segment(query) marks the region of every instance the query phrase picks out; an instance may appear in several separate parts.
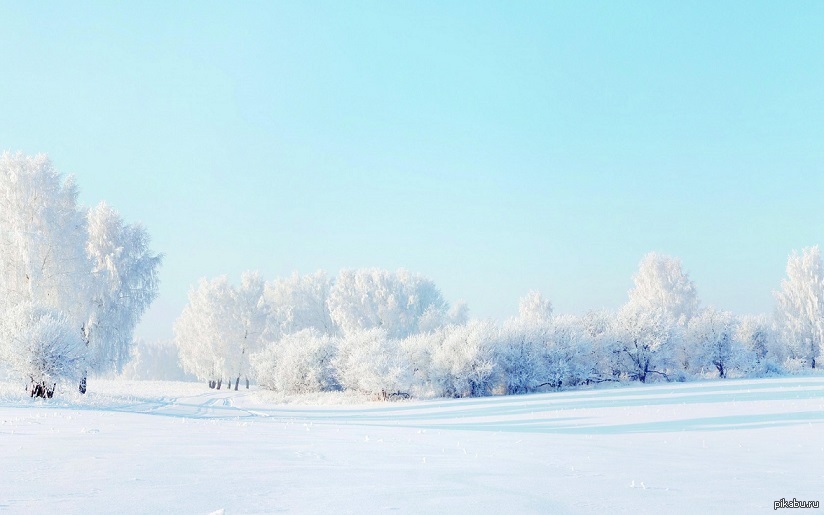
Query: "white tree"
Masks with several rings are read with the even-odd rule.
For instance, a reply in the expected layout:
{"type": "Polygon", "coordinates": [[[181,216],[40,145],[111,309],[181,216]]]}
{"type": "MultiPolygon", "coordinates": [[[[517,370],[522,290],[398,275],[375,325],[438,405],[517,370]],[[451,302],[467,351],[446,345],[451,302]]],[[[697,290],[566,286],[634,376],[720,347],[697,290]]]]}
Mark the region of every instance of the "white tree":
{"type": "Polygon", "coordinates": [[[736,331],[736,321],[732,313],[719,311],[714,309],[704,309],[691,319],[688,325],[685,339],[694,350],[694,357],[691,366],[699,372],[704,372],[708,369],[717,371],[719,378],[725,378],[731,369],[746,360],[744,356],[745,350],[743,346],[735,337],[736,331]]]}
{"type": "Polygon", "coordinates": [[[176,321],[174,327],[174,341],[179,350],[180,359],[185,371],[194,375],[201,380],[207,380],[211,383],[228,376],[226,360],[228,340],[225,334],[225,326],[231,318],[232,297],[228,279],[224,276],[211,280],[201,279],[197,287],[190,289],[187,304],[176,321]]]}
{"type": "Polygon", "coordinates": [[[774,323],[765,315],[749,315],[740,317],[736,333],[736,338],[745,348],[752,359],[747,371],[755,375],[777,375],[783,373],[782,365],[787,358],[787,352],[782,340],[779,336],[774,323]]]}
{"type": "Polygon", "coordinates": [[[266,349],[252,356],[251,361],[258,383],[265,388],[289,394],[301,394],[339,389],[333,362],[336,356],[337,344],[335,338],[320,333],[314,329],[306,329],[285,336],[279,341],[269,345],[266,349]]]}
{"type": "Polygon", "coordinates": [[[496,361],[503,376],[507,394],[516,394],[532,392],[546,382],[547,374],[544,366],[546,362],[545,358],[546,354],[549,329],[548,325],[526,324],[508,324],[502,330],[500,342],[497,349],[496,361]]]}
{"type": "Polygon", "coordinates": [[[336,330],[327,306],[329,295],[332,285],[332,280],[323,270],[316,273],[302,276],[296,273],[287,278],[280,278],[266,284],[264,290],[263,297],[268,310],[267,333],[267,339],[276,340],[285,335],[311,328],[326,334],[334,334],[336,330]]]}
{"type": "Polygon", "coordinates": [[[376,328],[367,330],[349,332],[340,341],[335,363],[340,383],[344,388],[374,395],[380,395],[385,399],[393,395],[407,396],[412,387],[414,377],[412,363],[398,340],[389,338],[385,330],[376,328]]]}
{"type": "MultiPolygon", "coordinates": [[[[43,319],[65,321],[84,341],[84,368],[100,372],[119,369],[128,358],[134,328],[141,315],[157,295],[157,272],[161,259],[148,250],[148,234],[138,226],[125,225],[114,211],[104,205],[89,212],[77,205],[78,192],[71,178],[64,180],[45,156],[28,157],[21,154],[4,153],[0,158],[0,317],[9,318],[16,306],[30,304],[32,311],[52,313],[43,319]]],[[[81,392],[85,392],[85,376],[81,384],[81,392]]]]}
{"type": "Polygon", "coordinates": [[[583,316],[580,321],[582,328],[586,335],[592,342],[592,359],[596,368],[594,380],[599,382],[620,380],[621,375],[625,373],[624,366],[625,361],[622,343],[616,333],[618,325],[615,314],[604,310],[590,311],[583,316]]]}
{"type": "Polygon", "coordinates": [[[220,387],[224,378],[235,381],[236,390],[241,377],[246,377],[248,388],[249,356],[258,351],[262,344],[262,337],[265,318],[265,308],[262,302],[263,281],[257,273],[245,273],[240,286],[236,288],[229,284],[227,277],[222,276],[212,280],[201,279],[197,287],[189,291],[189,302],[175,323],[175,343],[179,349],[181,361],[185,370],[203,380],[208,380],[210,385],[220,387]]]}
{"type": "Polygon", "coordinates": [[[552,303],[544,298],[540,292],[533,290],[520,299],[518,315],[506,323],[500,334],[496,358],[508,394],[513,394],[530,392],[542,386],[554,384],[548,377],[550,333],[552,332],[552,303]]]}
{"type": "Polygon", "coordinates": [[[698,300],[695,287],[689,276],[683,269],[679,259],[652,252],[646,255],[640,263],[638,272],[634,277],[634,286],[629,293],[629,300],[625,309],[637,311],[649,311],[660,309],[683,325],[698,310],[698,300]]]}
{"type": "Polygon", "coordinates": [[[469,320],[469,306],[463,301],[459,301],[450,307],[447,313],[446,325],[465,325],[469,320]]]}
{"type": "Polygon", "coordinates": [[[328,303],[332,321],[346,333],[377,328],[385,330],[390,338],[401,338],[421,331],[421,319],[426,320],[425,329],[431,330],[440,323],[432,320],[447,321],[449,307],[432,281],[420,275],[401,270],[395,273],[378,269],[363,269],[361,270],[344,270],[340,272],[330,293],[328,303]]]}
{"type": "Polygon", "coordinates": [[[571,387],[588,382],[596,378],[598,368],[595,359],[594,339],[590,336],[582,319],[568,315],[562,315],[555,318],[549,326],[543,357],[543,363],[542,368],[545,374],[541,386],[546,385],[554,388],[571,387]]]}
{"type": "Polygon", "coordinates": [[[575,386],[596,379],[597,364],[594,355],[593,339],[587,331],[582,319],[568,315],[562,315],[540,323],[530,318],[518,317],[515,322],[507,324],[502,333],[502,338],[499,344],[497,361],[505,378],[508,393],[531,392],[543,387],[549,387],[557,389],[575,386]]]}
{"type": "Polygon", "coordinates": [[[74,381],[79,379],[86,365],[86,346],[80,332],[64,314],[52,309],[36,307],[29,302],[25,302],[8,311],[0,322],[0,357],[14,373],[31,381],[33,396],[51,397],[56,382],[64,380],[74,381]]]}
{"type": "Polygon", "coordinates": [[[540,292],[532,290],[520,300],[519,306],[518,319],[521,323],[532,324],[545,324],[550,322],[552,316],[553,310],[552,304],[549,300],[544,298],[540,292]]]}
{"type": "Polygon", "coordinates": [[[28,157],[21,154],[4,153],[0,159],[0,301],[4,311],[27,302],[64,313],[79,331],[89,311],[89,291],[92,278],[90,273],[92,266],[85,250],[86,236],[86,222],[84,214],[77,206],[78,191],[71,177],[64,181],[45,156],[28,157]]]}
{"type": "Polygon", "coordinates": [[[231,357],[229,361],[233,374],[228,377],[235,377],[235,390],[237,390],[241,376],[246,376],[246,387],[249,388],[250,365],[249,361],[250,355],[256,352],[262,347],[264,342],[263,338],[267,312],[263,296],[264,282],[259,273],[255,272],[247,272],[242,275],[240,288],[233,289],[232,318],[232,323],[228,325],[235,334],[227,333],[236,342],[229,346],[231,357]]]}
{"type": "Polygon", "coordinates": [[[783,336],[793,357],[803,361],[815,369],[817,358],[821,355],[824,338],[824,269],[819,246],[804,248],[801,254],[794,252],[789,256],[786,269],[787,277],[781,284],[781,289],[775,293],[777,304],[775,315],[783,336]]]}
{"type": "Polygon", "coordinates": [[[411,363],[414,378],[412,387],[412,391],[421,396],[430,396],[439,395],[433,374],[433,356],[436,350],[445,339],[447,334],[454,329],[453,324],[427,332],[423,332],[411,335],[401,340],[400,344],[402,351],[408,356],[411,363]]]}
{"type": "MultiPolygon", "coordinates": [[[[619,353],[623,362],[623,374],[646,383],[652,373],[667,378],[667,373],[675,361],[683,328],[698,309],[698,301],[694,285],[678,259],[653,252],[645,255],[639,265],[639,271],[633,276],[634,286],[630,291],[628,301],[615,318],[611,338],[615,341],[610,347],[619,353]]],[[[608,350],[601,347],[601,351],[608,350]]]]}
{"type": "Polygon", "coordinates": [[[432,354],[432,368],[431,375],[433,382],[441,395],[451,397],[481,396],[490,395],[499,379],[500,370],[496,359],[501,337],[500,329],[490,322],[484,321],[470,321],[467,325],[451,326],[444,331],[444,339],[432,354]]]}
{"type": "Polygon", "coordinates": [[[613,336],[620,350],[623,361],[623,371],[629,378],[647,382],[653,373],[666,378],[672,362],[674,348],[679,336],[678,326],[670,313],[661,308],[646,310],[641,310],[625,307],[616,317],[613,336]]]}
{"type": "Polygon", "coordinates": [[[123,365],[129,360],[134,330],[140,318],[157,296],[159,283],[158,272],[162,257],[151,252],[148,247],[149,237],[143,226],[124,224],[120,215],[104,202],[88,212],[88,233],[87,252],[93,264],[90,313],[84,326],[89,344],[90,362],[96,371],[110,371],[121,372],[123,365]]]}

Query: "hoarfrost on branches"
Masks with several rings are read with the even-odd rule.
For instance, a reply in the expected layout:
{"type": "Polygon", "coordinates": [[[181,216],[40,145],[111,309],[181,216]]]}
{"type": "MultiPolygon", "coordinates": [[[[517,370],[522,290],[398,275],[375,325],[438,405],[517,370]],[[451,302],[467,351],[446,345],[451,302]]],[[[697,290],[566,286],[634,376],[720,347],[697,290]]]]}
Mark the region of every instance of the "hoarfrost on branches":
{"type": "Polygon", "coordinates": [[[250,373],[249,357],[261,348],[266,316],[265,305],[262,299],[264,284],[258,273],[248,272],[242,278],[240,288],[232,286],[225,275],[212,280],[202,279],[198,285],[189,291],[189,302],[174,325],[175,343],[179,349],[181,361],[185,370],[203,380],[221,383],[223,379],[234,380],[236,390],[241,377],[249,379],[250,373]]]}
{"type": "Polygon", "coordinates": [[[281,336],[299,332],[311,328],[326,334],[334,334],[336,329],[327,306],[332,283],[332,279],[322,270],[315,273],[302,276],[296,273],[289,277],[265,283],[263,298],[268,310],[267,331],[267,339],[277,339],[281,336]]]}
{"type": "Polygon", "coordinates": [[[285,336],[275,344],[252,356],[251,361],[258,383],[265,388],[291,394],[300,394],[335,390],[339,388],[333,362],[337,352],[337,343],[332,337],[320,333],[312,328],[285,336]]]}
{"type": "Polygon", "coordinates": [[[787,277],[781,284],[780,290],[775,293],[777,304],[775,317],[785,339],[789,344],[789,349],[792,358],[802,361],[812,368],[816,368],[816,363],[821,353],[824,342],[824,267],[819,246],[804,248],[800,254],[794,252],[789,256],[786,269],[787,277]]]}
{"type": "Polygon", "coordinates": [[[706,373],[708,369],[717,372],[719,378],[725,378],[731,369],[741,365],[746,359],[744,355],[746,350],[736,338],[736,321],[731,312],[723,312],[713,309],[707,309],[700,312],[690,320],[687,329],[686,338],[696,350],[694,362],[690,365],[700,373],[706,373]]]}
{"type": "Polygon", "coordinates": [[[629,300],[625,309],[647,312],[659,309],[683,325],[698,310],[698,300],[694,284],[687,273],[683,270],[680,259],[653,252],[644,256],[639,265],[639,270],[633,278],[634,286],[629,293],[629,300]]]}
{"type": "Polygon", "coordinates": [[[544,298],[540,292],[533,290],[521,299],[519,306],[518,319],[521,323],[532,324],[541,324],[548,323],[551,319],[553,311],[552,303],[547,299],[544,298]]]}
{"type": "Polygon", "coordinates": [[[431,330],[447,321],[449,307],[432,281],[420,275],[401,270],[394,272],[378,269],[342,270],[336,279],[329,296],[328,305],[332,320],[346,333],[377,328],[383,329],[391,337],[397,338],[420,332],[422,319],[426,330],[431,330]]]}
{"type": "Polygon", "coordinates": [[[11,349],[26,353],[29,363],[41,363],[44,369],[24,372],[27,377],[76,378],[78,367],[83,367],[82,377],[88,372],[118,372],[129,358],[134,328],[139,319],[157,295],[157,273],[162,257],[149,251],[149,235],[138,225],[125,225],[115,210],[103,204],[89,211],[77,204],[78,191],[71,177],[64,180],[43,154],[33,157],[5,152],[0,158],[0,313],[6,322],[3,335],[4,361],[19,364],[11,349]],[[35,339],[29,347],[19,346],[22,333],[35,339]],[[54,365],[58,355],[67,362],[62,365],[54,365]]]}
{"type": "Polygon", "coordinates": [[[682,381],[692,378],[776,374],[812,358],[809,341],[816,341],[816,299],[818,255],[805,250],[806,265],[792,262],[788,274],[794,279],[800,266],[811,279],[785,282],[784,292],[805,291],[785,295],[788,299],[805,298],[781,317],[779,326],[765,317],[741,317],[711,308],[701,309],[694,284],[677,259],[654,253],[644,256],[625,305],[617,311],[592,311],[582,316],[554,315],[550,301],[535,291],[520,300],[518,315],[499,325],[491,321],[469,320],[463,303],[450,309],[433,282],[416,274],[375,269],[345,270],[332,280],[324,272],[281,279],[262,285],[259,277],[247,288],[246,312],[237,308],[238,293],[222,278],[204,282],[190,294],[190,303],[176,325],[182,359],[204,379],[239,373],[229,365],[246,354],[238,344],[243,327],[266,327],[253,331],[260,350],[251,357],[252,370],[261,386],[290,394],[342,389],[387,398],[412,395],[457,397],[523,393],[575,387],[608,381],[682,381]]]}
{"type": "Polygon", "coordinates": [[[79,330],[74,326],[66,315],[52,309],[36,307],[28,301],[6,312],[0,325],[0,357],[12,371],[25,378],[29,379],[33,385],[43,384],[50,386],[54,383],[66,380],[74,381],[80,379],[86,368],[86,346],[79,330]]]}
{"type": "Polygon", "coordinates": [[[412,363],[397,339],[389,338],[386,331],[378,328],[351,332],[341,339],[335,363],[341,385],[345,388],[369,394],[379,395],[406,394],[410,391],[414,379],[412,363]]]}

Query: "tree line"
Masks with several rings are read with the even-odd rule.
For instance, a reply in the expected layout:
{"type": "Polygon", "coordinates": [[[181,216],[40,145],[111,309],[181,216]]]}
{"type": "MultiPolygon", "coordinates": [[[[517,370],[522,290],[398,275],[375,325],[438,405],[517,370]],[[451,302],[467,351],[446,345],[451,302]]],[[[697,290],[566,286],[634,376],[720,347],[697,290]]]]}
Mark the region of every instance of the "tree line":
{"type": "MultiPolygon", "coordinates": [[[[343,270],[333,277],[323,272],[264,281],[258,272],[245,273],[237,286],[224,277],[202,280],[190,290],[188,302],[174,326],[176,352],[185,371],[217,388],[228,382],[235,388],[254,380],[265,388],[291,393],[350,390],[387,398],[413,396],[471,396],[521,393],[616,381],[682,381],[695,378],[772,375],[819,367],[824,331],[824,265],[817,245],[789,255],[785,277],[775,294],[774,315],[740,316],[700,304],[693,282],[678,259],[652,252],[642,259],[626,304],[614,311],[592,311],[582,316],[554,315],[551,302],[535,291],[521,299],[518,315],[502,323],[470,319],[465,303],[450,306],[432,280],[414,272],[373,269],[343,270]]],[[[120,372],[132,356],[134,327],[157,294],[161,256],[149,249],[150,236],[140,224],[128,224],[105,202],[91,208],[79,205],[76,184],[56,171],[46,157],[7,153],[0,155],[0,367],[25,380],[33,396],[50,397],[59,383],[74,383],[84,392],[88,373],[120,372]]],[[[161,361],[174,353],[143,348],[143,362],[161,361]]]]}
{"type": "Polygon", "coordinates": [[[232,286],[226,277],[202,281],[190,291],[188,304],[175,324],[175,338],[183,368],[217,388],[225,379],[237,389],[241,380],[255,379],[262,387],[287,393],[351,390],[383,398],[444,396],[455,397],[526,393],[606,382],[684,381],[698,378],[776,375],[815,367],[821,351],[824,328],[824,268],[818,246],[789,256],[786,277],[776,294],[775,315],[740,316],[700,304],[694,284],[678,259],[652,252],[641,260],[625,305],[614,311],[591,311],[582,316],[554,315],[551,302],[538,292],[529,292],[520,302],[518,315],[502,323],[469,319],[466,305],[449,306],[431,279],[403,270],[394,272],[378,269],[343,270],[334,278],[321,271],[265,282],[258,273],[245,273],[239,286],[232,286]]]}

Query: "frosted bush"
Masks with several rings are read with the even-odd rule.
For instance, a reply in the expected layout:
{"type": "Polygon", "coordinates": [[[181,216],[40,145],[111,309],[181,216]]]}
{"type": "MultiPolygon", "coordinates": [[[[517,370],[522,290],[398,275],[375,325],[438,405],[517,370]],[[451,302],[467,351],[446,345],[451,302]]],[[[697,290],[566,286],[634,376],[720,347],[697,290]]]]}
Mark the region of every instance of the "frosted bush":
{"type": "Polygon", "coordinates": [[[286,336],[263,351],[252,356],[251,361],[257,381],[263,388],[290,394],[300,394],[335,390],[339,389],[332,363],[336,353],[336,340],[309,328],[286,336]]]}
{"type": "Polygon", "coordinates": [[[509,325],[502,330],[501,340],[498,346],[496,360],[501,372],[507,395],[531,392],[545,382],[547,373],[545,356],[547,348],[548,334],[548,327],[529,324],[528,326],[509,325]]]}
{"type": "Polygon", "coordinates": [[[44,383],[49,386],[55,382],[79,380],[85,370],[87,348],[79,329],[71,324],[68,317],[61,313],[50,309],[36,307],[28,302],[9,310],[0,325],[0,355],[12,373],[34,384],[44,383]]]}
{"type": "Polygon", "coordinates": [[[364,393],[385,396],[395,394],[408,394],[414,383],[413,364],[404,350],[399,340],[389,338],[385,330],[379,329],[350,332],[340,340],[337,357],[334,361],[340,383],[344,388],[358,391],[364,393]]]}
{"type": "Polygon", "coordinates": [[[472,321],[465,325],[449,327],[444,339],[433,353],[431,376],[434,387],[438,390],[440,395],[452,397],[483,396],[491,394],[500,376],[500,369],[496,362],[496,355],[501,338],[500,331],[493,323],[484,321],[472,321]]]}

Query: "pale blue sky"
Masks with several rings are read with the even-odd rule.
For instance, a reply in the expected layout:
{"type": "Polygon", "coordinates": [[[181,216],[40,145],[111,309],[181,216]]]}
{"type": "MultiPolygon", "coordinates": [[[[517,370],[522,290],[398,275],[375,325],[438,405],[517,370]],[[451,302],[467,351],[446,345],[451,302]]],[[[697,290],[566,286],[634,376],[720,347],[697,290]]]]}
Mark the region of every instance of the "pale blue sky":
{"type": "Polygon", "coordinates": [[[139,337],[168,337],[191,284],[201,277],[260,269],[268,279],[292,273],[369,266],[415,270],[433,278],[450,301],[467,300],[473,316],[503,318],[514,315],[519,297],[531,289],[542,290],[562,313],[621,305],[642,254],[654,250],[682,257],[704,303],[739,312],[769,312],[790,250],[824,241],[824,2],[210,2],[119,2],[2,2],[0,21],[0,149],[48,153],[59,170],[76,175],[85,205],[107,200],[130,221],[142,221],[153,236],[153,248],[166,254],[160,297],[138,328],[139,337]]]}

